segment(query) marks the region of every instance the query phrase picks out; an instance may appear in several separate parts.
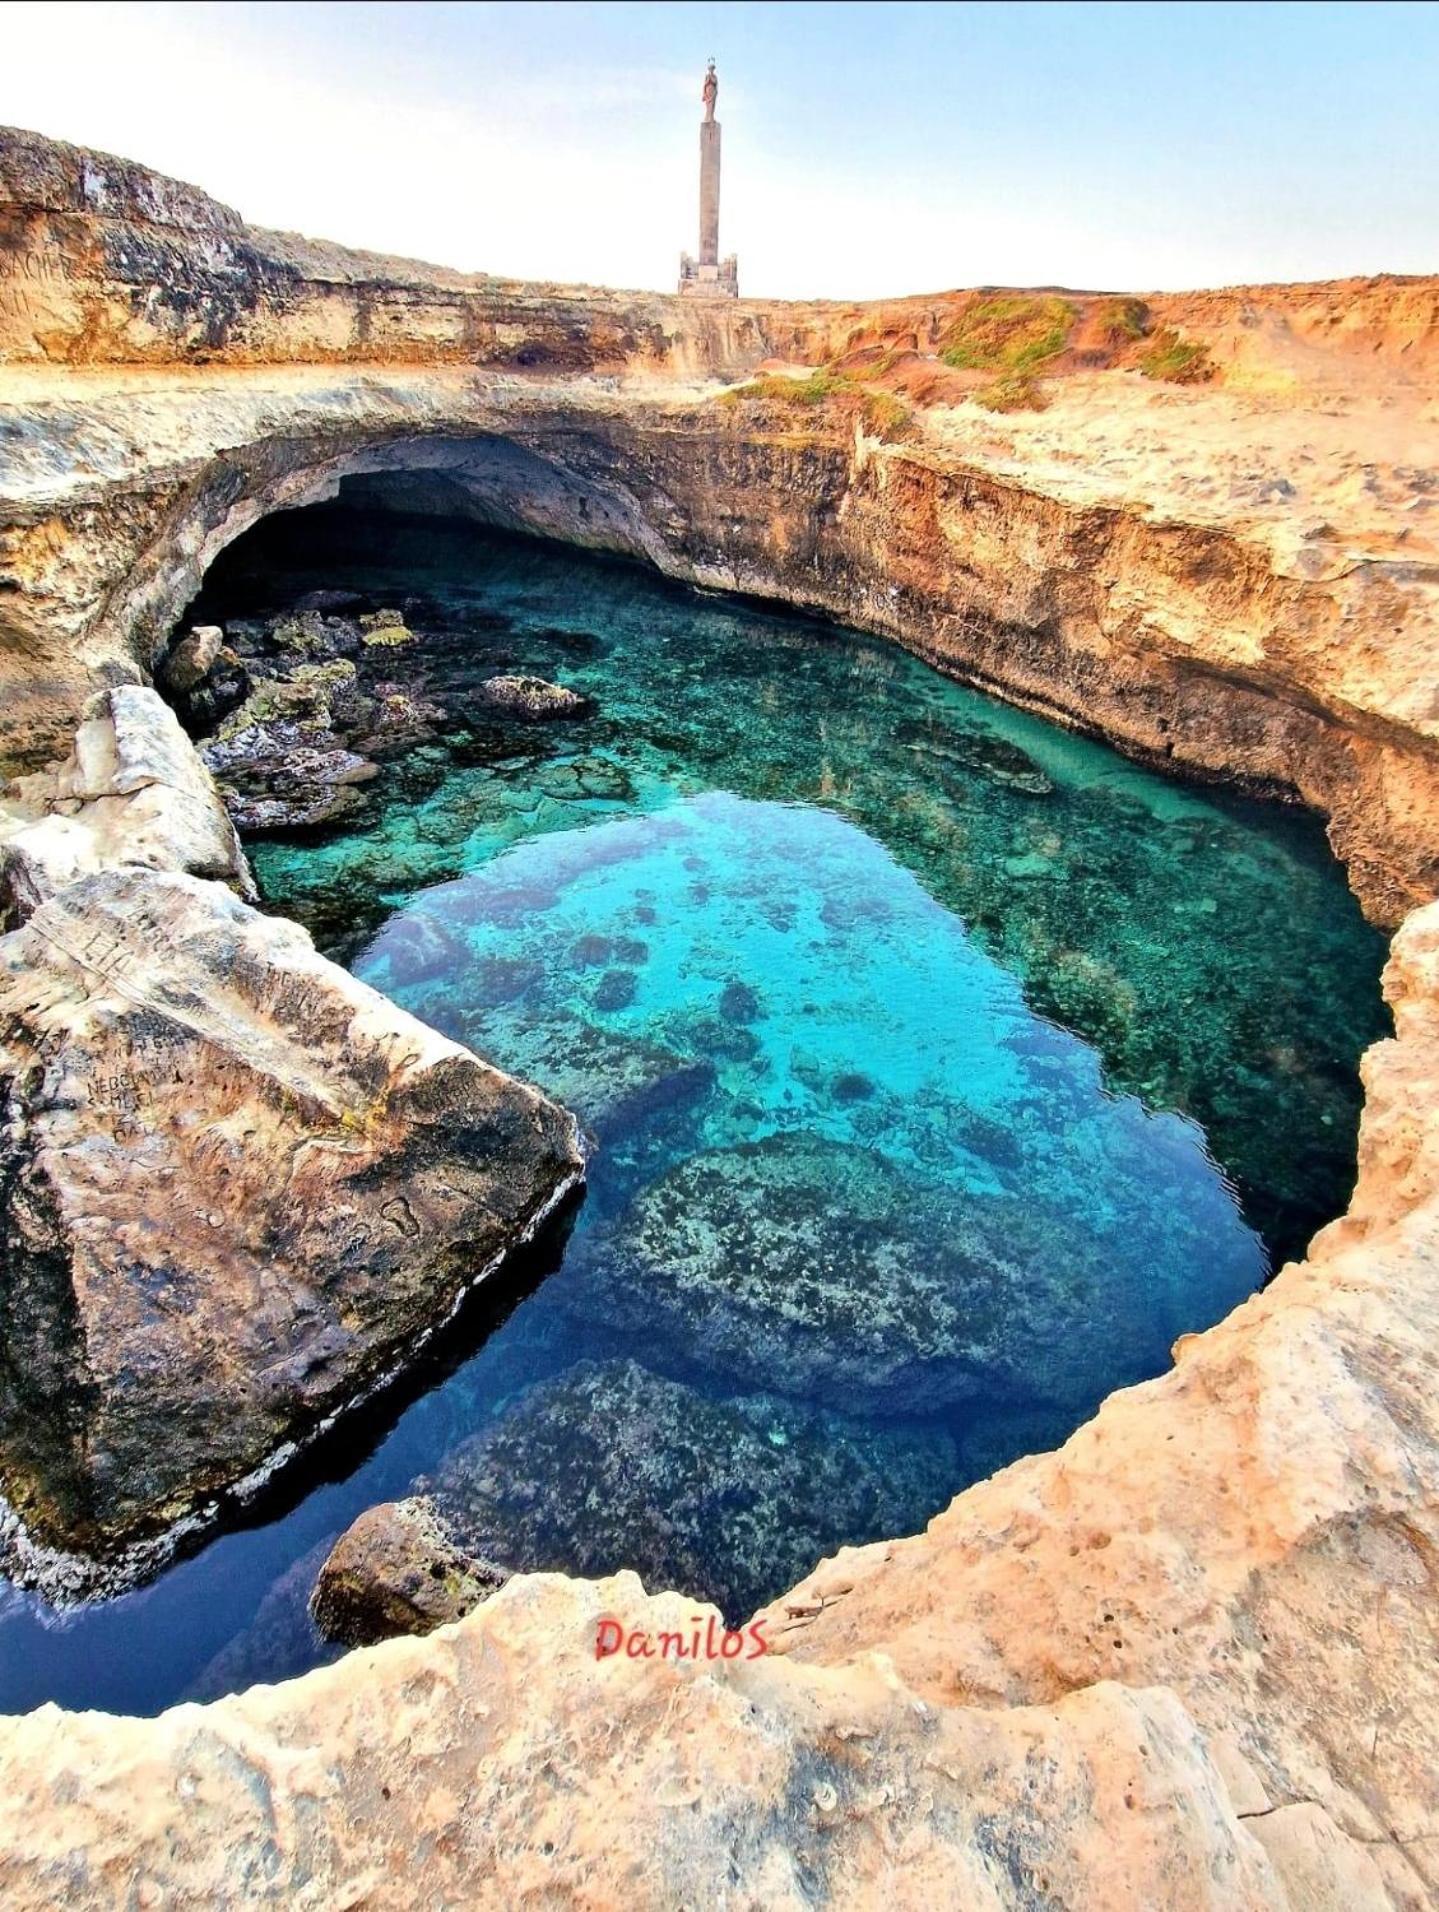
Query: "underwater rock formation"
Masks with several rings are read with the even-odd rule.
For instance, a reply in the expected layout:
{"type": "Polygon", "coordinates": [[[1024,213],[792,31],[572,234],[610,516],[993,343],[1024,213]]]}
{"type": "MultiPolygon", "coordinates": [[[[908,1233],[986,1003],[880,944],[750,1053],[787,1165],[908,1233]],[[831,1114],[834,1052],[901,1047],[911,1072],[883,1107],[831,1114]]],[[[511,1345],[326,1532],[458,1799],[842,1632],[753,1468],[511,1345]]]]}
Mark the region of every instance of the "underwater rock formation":
{"type": "Polygon", "coordinates": [[[154,1537],[276,1459],[385,1377],[451,1312],[463,1292],[536,1228],[583,1176],[574,1122],[553,1104],[430,1031],[317,955],[303,930],[259,915],[219,886],[185,876],[116,869],[73,882],[0,943],[0,1186],[4,1189],[5,1265],[0,1401],[0,1483],[35,1543],[113,1558],[129,1543],[154,1537]]]}
{"type": "Polygon", "coordinates": [[[805,1134],[783,1133],[689,1157],[641,1190],[620,1221],[594,1233],[573,1253],[569,1293],[607,1320],[635,1333],[661,1332],[708,1368],[793,1394],[851,1401],[860,1412],[934,1412],[985,1396],[1011,1402],[1087,1402],[1113,1320],[1163,1308],[1163,1295],[1148,1286],[1128,1310],[1117,1307],[1112,1286],[1120,1277],[1101,1237],[1085,1237],[1066,1213],[1023,1198],[947,1190],[899,1168],[877,1151],[805,1134]]]}
{"type": "Polygon", "coordinates": [[[528,675],[499,675],[486,680],[477,688],[480,701],[491,708],[524,721],[545,722],[585,715],[591,707],[589,700],[570,689],[528,675]]]}
{"type": "Polygon", "coordinates": [[[765,1394],[714,1399],[630,1360],[587,1362],[531,1387],[487,1429],[456,1447],[418,1498],[362,1515],[339,1541],[320,1577],[313,1611],[326,1631],[362,1643],[402,1631],[424,1632],[467,1611],[511,1573],[558,1566],[597,1577],[630,1565],[653,1587],[673,1587],[719,1607],[733,1624],[743,1620],[770,1588],[851,1533],[907,1531],[941,1500],[957,1469],[952,1439],[943,1431],[857,1429],[840,1416],[765,1394]],[[714,1534],[725,1534],[725,1565],[715,1574],[714,1534]],[[571,1497],[583,1493],[586,1517],[578,1522],[571,1497]]]}

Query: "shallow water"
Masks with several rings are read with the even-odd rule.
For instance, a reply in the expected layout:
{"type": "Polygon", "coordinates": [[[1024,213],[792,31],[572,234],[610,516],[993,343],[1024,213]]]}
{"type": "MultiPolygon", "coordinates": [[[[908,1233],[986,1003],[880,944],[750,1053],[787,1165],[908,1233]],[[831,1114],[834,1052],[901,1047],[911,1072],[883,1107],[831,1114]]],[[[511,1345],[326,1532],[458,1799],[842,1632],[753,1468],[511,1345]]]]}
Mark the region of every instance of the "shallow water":
{"type": "Polygon", "coordinates": [[[13,1708],[47,1697],[138,1711],[290,1673],[323,1657],[302,1606],[327,1541],[365,1506],[428,1483],[479,1544],[514,1563],[600,1572],[625,1563],[742,1615],[842,1543],[916,1528],[972,1478],[1066,1436],[1112,1388],[1164,1370],[1176,1335],[1215,1322],[1345,1203],[1352,1180],[1360,1050],[1384,1030],[1377,984],[1383,941],[1363,924],[1312,818],[1157,779],[1106,750],[957,687],[892,648],[822,625],[676,589],[641,571],[452,527],[310,513],[266,526],[217,569],[204,610],[234,615],[337,583],[412,606],[427,668],[451,690],[503,668],[530,669],[593,695],[594,717],[535,729],[475,719],[387,774],[367,825],[328,842],[254,847],[265,895],[416,1013],[565,1099],[599,1138],[587,1197],[550,1273],[509,1277],[487,1298],[462,1360],[376,1433],[353,1427],[316,1462],[334,1477],[285,1486],[248,1531],[225,1536],[139,1593],[64,1618],[15,1593],[0,1618],[0,1701],[13,1708]]]}

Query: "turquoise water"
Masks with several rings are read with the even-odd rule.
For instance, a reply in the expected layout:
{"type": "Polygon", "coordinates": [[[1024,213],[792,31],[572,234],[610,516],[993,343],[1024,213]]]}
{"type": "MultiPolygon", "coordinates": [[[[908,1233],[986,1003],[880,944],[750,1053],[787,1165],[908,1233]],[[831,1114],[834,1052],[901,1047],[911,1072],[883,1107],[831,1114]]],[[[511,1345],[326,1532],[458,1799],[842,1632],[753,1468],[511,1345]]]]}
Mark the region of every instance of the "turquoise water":
{"type": "Polygon", "coordinates": [[[139,1709],[295,1671],[323,1656],[302,1607],[328,1540],[364,1506],[423,1485],[485,1551],[514,1564],[600,1572],[625,1564],[744,1615],[842,1543],[917,1528],[966,1483],[1068,1434],[1112,1389],[1164,1370],[1175,1337],[1218,1320],[1345,1203],[1353,1175],[1359,1052],[1384,1029],[1377,984],[1383,941],[1363,924],[1313,819],[1158,779],[1103,749],[961,689],[891,647],[798,618],[676,589],[645,572],[455,527],[312,512],[264,527],[216,571],[206,613],[277,609],[313,587],[341,585],[408,608],[421,642],[406,664],[450,712],[437,737],[384,772],[362,824],[331,840],[251,846],[265,896],[407,1008],[573,1106],[597,1142],[588,1195],[551,1265],[501,1287],[430,1390],[325,1461],[328,1473],[141,1592],[63,1621],[20,1594],[0,1616],[0,1697],[15,1705],[46,1694],[139,1709]],[[533,728],[485,717],[466,688],[499,669],[527,669],[590,694],[593,716],[533,728]]]}

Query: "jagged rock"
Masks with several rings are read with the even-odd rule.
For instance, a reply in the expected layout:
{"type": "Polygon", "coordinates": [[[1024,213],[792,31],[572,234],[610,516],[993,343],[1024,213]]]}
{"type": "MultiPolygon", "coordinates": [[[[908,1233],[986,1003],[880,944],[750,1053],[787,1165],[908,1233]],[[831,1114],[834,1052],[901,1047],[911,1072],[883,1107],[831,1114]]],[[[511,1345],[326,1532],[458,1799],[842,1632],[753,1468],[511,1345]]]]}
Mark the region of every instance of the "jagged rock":
{"type": "Polygon", "coordinates": [[[224,640],[223,628],[214,624],[196,627],[173,647],[160,668],[159,675],[164,688],[171,693],[188,694],[194,691],[207,676],[220,654],[224,640]]]}
{"type": "Polygon", "coordinates": [[[241,707],[253,690],[253,681],[247,668],[233,649],[226,645],[220,651],[207,676],[189,692],[173,694],[173,704],[191,736],[201,736],[211,731],[233,712],[241,707]]]}
{"type": "Polygon", "coordinates": [[[593,707],[592,700],[565,687],[528,675],[501,675],[484,680],[478,688],[477,694],[482,704],[505,715],[529,722],[539,722],[578,717],[589,713],[593,707]]]}
{"type": "Polygon", "coordinates": [[[81,876],[116,864],[187,872],[228,882],[249,897],[255,890],[244,854],[212,780],[172,712],[155,691],[138,686],[123,686],[99,692],[88,704],[65,762],[14,782],[0,804],[0,927],[23,921],[40,900],[81,876]]]}
{"type": "Polygon", "coordinates": [[[257,914],[216,883],[122,869],[74,882],[0,942],[0,1185],[6,1191],[0,1375],[0,1483],[34,1540],[111,1558],[255,1473],[385,1376],[452,1310],[462,1292],[530,1233],[583,1175],[574,1122],[563,1110],[429,1030],[320,957],[299,927],[257,914]]]}
{"type": "Polygon", "coordinates": [[[299,665],[282,677],[267,677],[257,680],[246,702],[223,724],[215,742],[220,744],[276,723],[296,723],[332,731],[337,725],[364,722],[367,712],[353,661],[339,658],[299,665]]]}
{"type": "Polygon", "coordinates": [[[675,1586],[742,1620],[767,1595],[856,1532],[908,1532],[942,1502],[958,1476],[955,1445],[948,1433],[880,1428],[766,1394],[714,1399],[631,1361],[585,1362],[528,1389],[492,1426],[452,1450],[421,1497],[367,1512],[341,1538],[327,1563],[313,1609],[321,1628],[355,1643],[457,1619],[512,1571],[558,1568],[597,1576],[631,1565],[650,1586],[675,1586]]]}
{"type": "Polygon", "coordinates": [[[433,736],[436,726],[444,720],[444,713],[439,705],[387,678],[372,685],[368,731],[354,741],[365,749],[389,753],[408,748],[433,736]]]}
{"type": "Polygon", "coordinates": [[[375,778],[379,769],[369,758],[342,745],[340,736],[371,721],[375,707],[360,691],[354,664],[344,658],[299,666],[286,677],[260,679],[244,702],[201,749],[202,759],[219,781],[231,820],[246,833],[313,828],[350,818],[364,807],[364,798],[352,787],[375,778]]]}
{"type": "Polygon", "coordinates": [[[293,652],[314,659],[339,660],[353,657],[361,650],[361,636],[356,624],[348,618],[325,614],[315,609],[301,609],[296,614],[276,620],[268,627],[268,643],[286,652],[293,652]]]}
{"type": "Polygon", "coordinates": [[[309,1606],[315,1624],[326,1637],[354,1647],[403,1634],[423,1635],[457,1620],[504,1584],[509,1573],[460,1547],[427,1497],[376,1505],[360,1516],[335,1544],[321,1567],[309,1606]]]}
{"type": "Polygon", "coordinates": [[[351,782],[297,788],[293,795],[228,796],[227,806],[234,825],[249,836],[326,831],[355,821],[368,807],[367,796],[351,782]]]}

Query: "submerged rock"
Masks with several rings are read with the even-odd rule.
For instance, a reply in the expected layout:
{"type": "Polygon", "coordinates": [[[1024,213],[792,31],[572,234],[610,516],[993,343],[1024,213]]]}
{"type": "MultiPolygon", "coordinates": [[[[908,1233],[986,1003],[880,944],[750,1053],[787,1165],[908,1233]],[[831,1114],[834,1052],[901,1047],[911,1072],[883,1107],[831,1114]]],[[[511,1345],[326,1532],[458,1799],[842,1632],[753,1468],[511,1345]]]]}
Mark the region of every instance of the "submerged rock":
{"type": "Polygon", "coordinates": [[[942,1506],[956,1483],[957,1454],[947,1433],[873,1427],[764,1393],[715,1400],[629,1360],[582,1363],[527,1390],[497,1422],[450,1453],[422,1497],[369,1511],[340,1539],[321,1575],[312,1609],[322,1629],[356,1643],[397,1632],[421,1632],[460,1616],[515,1571],[551,1568],[594,1576],[633,1566],[650,1587],[672,1587],[714,1603],[736,1620],[840,1544],[860,1535],[909,1532],[942,1506]],[[472,1576],[476,1592],[462,1606],[464,1571],[472,1576]]]}
{"type": "Polygon", "coordinates": [[[1102,1244],[1078,1238],[1070,1220],[1046,1216],[1033,1202],[968,1192],[961,1198],[866,1148],[801,1132],[689,1156],[642,1190],[619,1219],[592,1234],[572,1259],[571,1304],[626,1330],[662,1337],[694,1360],[748,1383],[879,1412],[938,1412],[959,1402],[996,1396],[1023,1402],[1088,1402],[1114,1310],[1095,1306],[1107,1265],[1102,1244]]]}
{"type": "Polygon", "coordinates": [[[6,1190],[0,1331],[0,1483],[34,1541],[128,1565],[124,1550],[187,1516],[213,1514],[212,1497],[266,1469],[393,1370],[452,1311],[463,1291],[534,1230],[584,1172],[574,1120],[547,1099],[440,1037],[319,956],[302,929],[250,910],[220,886],[185,876],[109,870],[71,885],[0,942],[0,1185],[6,1190]]]}
{"type": "Polygon", "coordinates": [[[534,676],[517,674],[495,676],[479,684],[477,695],[482,704],[494,710],[523,721],[537,722],[578,717],[589,713],[593,707],[592,700],[567,688],[534,676]]]}

